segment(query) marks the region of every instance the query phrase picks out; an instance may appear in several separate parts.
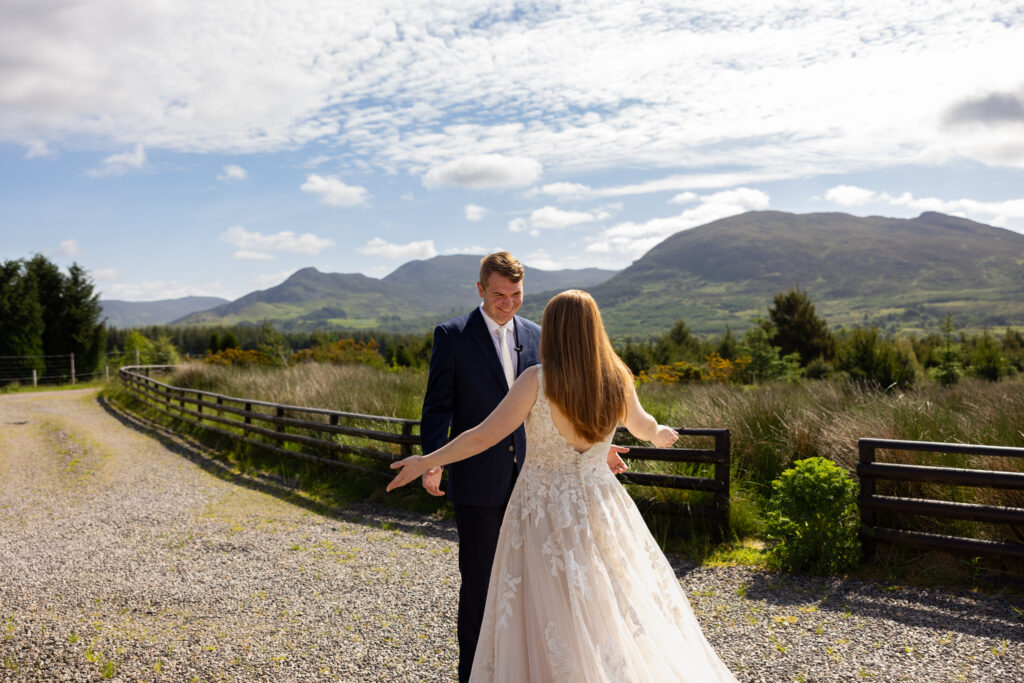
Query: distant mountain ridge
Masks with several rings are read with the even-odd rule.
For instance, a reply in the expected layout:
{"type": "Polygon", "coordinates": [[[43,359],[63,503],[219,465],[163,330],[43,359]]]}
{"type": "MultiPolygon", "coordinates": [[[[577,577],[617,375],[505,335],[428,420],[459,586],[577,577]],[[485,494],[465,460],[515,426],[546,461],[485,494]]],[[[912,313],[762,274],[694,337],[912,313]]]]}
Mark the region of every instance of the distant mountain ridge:
{"type": "MultiPolygon", "coordinates": [[[[871,324],[892,330],[936,332],[948,311],[960,327],[1024,325],[1024,234],[930,211],[911,219],[829,213],[794,214],[776,211],[757,211],[734,216],[673,234],[620,272],[595,269],[548,271],[527,266],[523,315],[539,321],[546,301],[557,291],[574,287],[589,290],[599,302],[607,329],[614,339],[662,334],[681,318],[697,333],[721,334],[727,325],[737,332],[749,326],[753,318],[766,315],[775,293],[797,286],[808,292],[818,312],[831,326],[871,324]]],[[[480,256],[450,255],[406,263],[381,280],[358,274],[323,273],[313,268],[302,269],[277,286],[177,319],[180,324],[218,324],[255,323],[268,318],[285,329],[342,328],[376,328],[393,331],[424,332],[446,318],[466,311],[478,301],[475,285],[480,256]]]]}
{"type": "Polygon", "coordinates": [[[167,324],[191,313],[204,310],[227,303],[226,299],[215,297],[190,296],[181,298],[142,302],[137,302],[118,300],[101,300],[102,313],[108,327],[125,328],[167,324]]]}
{"type": "MultiPolygon", "coordinates": [[[[301,329],[328,326],[355,328],[380,327],[393,330],[414,331],[428,329],[449,314],[469,308],[479,300],[475,285],[482,255],[446,255],[406,263],[384,278],[378,279],[359,274],[324,273],[314,268],[302,268],[277,286],[248,294],[236,300],[202,311],[183,316],[175,324],[203,325],[253,323],[268,319],[286,328],[301,329]]],[[[547,271],[526,265],[525,291],[529,293],[574,287],[591,287],[610,278],[616,271],[596,269],[547,271]]]]}
{"type": "MultiPolygon", "coordinates": [[[[1024,234],[930,211],[912,219],[858,217],[842,213],[795,214],[775,211],[759,211],[733,216],[672,235],[627,268],[590,290],[597,300],[610,333],[617,336],[667,329],[675,320],[684,319],[694,331],[721,334],[727,324],[735,330],[747,327],[754,316],[765,316],[775,293],[797,286],[807,291],[818,311],[831,325],[871,324],[907,331],[935,331],[948,310],[960,326],[1024,325],[1024,234]]],[[[528,302],[527,315],[536,313],[541,302],[528,302]]]]}

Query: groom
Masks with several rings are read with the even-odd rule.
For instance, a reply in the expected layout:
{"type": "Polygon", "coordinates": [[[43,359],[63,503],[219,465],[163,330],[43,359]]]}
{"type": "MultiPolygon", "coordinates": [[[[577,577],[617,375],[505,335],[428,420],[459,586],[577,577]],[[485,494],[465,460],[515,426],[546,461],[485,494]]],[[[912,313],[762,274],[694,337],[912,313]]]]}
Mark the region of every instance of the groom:
{"type": "MultiPolygon", "coordinates": [[[[469,313],[443,323],[435,329],[427,387],[421,415],[421,444],[424,455],[443,446],[448,440],[482,422],[501,401],[516,376],[539,361],[540,326],[515,315],[522,303],[524,268],[509,252],[497,252],[482,258],[477,287],[482,303],[469,313]]],[[[521,425],[514,433],[484,452],[449,466],[447,498],[453,504],[459,539],[459,566],[461,578],[458,613],[459,679],[464,682],[469,678],[485,607],[490,573],[504,512],[526,451],[525,430],[521,425]]],[[[423,486],[430,494],[440,496],[441,467],[423,474],[423,486]]]]}

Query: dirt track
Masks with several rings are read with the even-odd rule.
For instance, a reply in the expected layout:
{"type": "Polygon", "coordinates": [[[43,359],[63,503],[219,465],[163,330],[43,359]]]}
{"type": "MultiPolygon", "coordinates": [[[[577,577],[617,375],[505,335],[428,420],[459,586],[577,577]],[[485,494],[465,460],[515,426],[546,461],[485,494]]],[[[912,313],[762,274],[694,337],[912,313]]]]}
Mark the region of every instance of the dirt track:
{"type": "MultiPolygon", "coordinates": [[[[270,484],[233,475],[198,446],[105,406],[93,390],[0,395],[0,680],[304,680],[389,681],[453,680],[455,663],[455,602],[458,584],[455,533],[449,524],[362,505],[343,511],[327,511],[270,484]]],[[[674,557],[673,562],[707,635],[741,681],[1019,681],[1024,670],[1024,605],[994,596],[910,588],[850,580],[778,576],[741,568],[698,568],[674,557]]]]}

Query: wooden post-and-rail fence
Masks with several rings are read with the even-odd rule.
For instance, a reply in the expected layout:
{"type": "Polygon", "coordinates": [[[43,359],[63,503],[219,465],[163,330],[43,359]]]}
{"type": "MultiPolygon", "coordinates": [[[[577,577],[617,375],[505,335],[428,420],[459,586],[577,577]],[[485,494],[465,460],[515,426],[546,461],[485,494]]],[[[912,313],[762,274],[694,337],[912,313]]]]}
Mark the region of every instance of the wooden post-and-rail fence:
{"type": "Polygon", "coordinates": [[[995,555],[1024,560],[1024,544],[953,536],[877,526],[877,513],[881,511],[980,522],[1014,525],[1024,531],[1024,508],[986,505],[939,500],[880,495],[876,494],[876,481],[881,480],[943,484],[1024,491],[1024,473],[876,462],[877,450],[890,450],[1017,458],[1024,458],[1024,448],[930,442],[890,440],[864,438],[858,441],[859,461],[856,471],[861,481],[860,506],[865,556],[873,556],[875,541],[977,555],[995,555]]]}
{"type": "MultiPolygon", "coordinates": [[[[390,478],[390,471],[355,462],[343,456],[356,456],[387,464],[419,451],[418,420],[370,415],[274,403],[173,386],[157,380],[149,375],[173,370],[174,366],[137,365],[119,368],[119,378],[126,389],[149,406],[176,418],[210,431],[277,454],[327,465],[377,474],[390,478]]],[[[714,497],[710,505],[683,505],[661,502],[637,501],[641,506],[654,512],[700,517],[711,521],[713,532],[721,539],[728,530],[730,473],[730,437],[728,429],[678,429],[682,436],[710,437],[715,441],[712,449],[676,448],[663,449],[633,446],[624,457],[630,461],[705,464],[714,465],[714,477],[687,476],[630,471],[619,476],[623,482],[642,486],[710,492],[714,497]]]]}

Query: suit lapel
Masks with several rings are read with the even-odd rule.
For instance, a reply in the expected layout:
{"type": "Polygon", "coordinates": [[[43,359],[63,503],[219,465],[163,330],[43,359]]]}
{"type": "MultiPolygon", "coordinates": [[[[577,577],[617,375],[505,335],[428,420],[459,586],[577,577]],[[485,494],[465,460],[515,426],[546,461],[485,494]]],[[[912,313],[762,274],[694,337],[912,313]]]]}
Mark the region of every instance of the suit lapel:
{"type": "Polygon", "coordinates": [[[539,340],[535,339],[532,331],[526,326],[521,324],[520,320],[517,316],[513,318],[515,330],[515,337],[517,344],[521,351],[517,352],[516,378],[528,367],[535,362],[535,358],[539,347],[539,340]]]}
{"type": "Polygon", "coordinates": [[[478,346],[482,356],[501,386],[507,390],[507,384],[502,367],[486,324],[483,318],[483,314],[478,307],[470,316],[468,327],[472,337],[478,346]]]}

